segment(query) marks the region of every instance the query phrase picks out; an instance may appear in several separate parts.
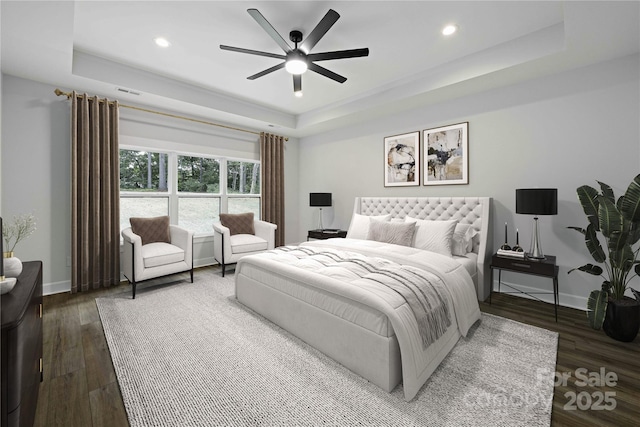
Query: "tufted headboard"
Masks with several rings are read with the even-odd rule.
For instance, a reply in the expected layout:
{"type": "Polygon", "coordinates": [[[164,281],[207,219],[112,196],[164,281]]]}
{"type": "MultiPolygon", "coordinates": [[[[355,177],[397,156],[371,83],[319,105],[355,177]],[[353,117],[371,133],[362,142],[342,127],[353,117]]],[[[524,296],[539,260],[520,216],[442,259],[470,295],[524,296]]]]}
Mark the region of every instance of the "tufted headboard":
{"type": "Polygon", "coordinates": [[[428,220],[457,220],[463,224],[471,224],[479,233],[474,237],[473,252],[478,255],[477,264],[478,275],[474,280],[479,300],[483,301],[488,298],[491,287],[490,263],[493,247],[493,237],[491,215],[491,198],[486,197],[355,197],[354,213],[365,215],[382,215],[391,214],[392,218],[400,218],[411,217],[428,220]]]}

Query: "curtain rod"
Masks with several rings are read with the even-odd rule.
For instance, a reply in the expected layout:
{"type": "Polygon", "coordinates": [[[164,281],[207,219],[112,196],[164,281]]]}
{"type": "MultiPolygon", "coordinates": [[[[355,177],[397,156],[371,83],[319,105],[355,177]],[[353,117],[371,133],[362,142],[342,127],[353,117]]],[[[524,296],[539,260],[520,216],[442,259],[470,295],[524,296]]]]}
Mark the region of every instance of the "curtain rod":
{"type": "MultiPolygon", "coordinates": [[[[255,135],[260,135],[260,133],[258,132],[248,130],[201,120],[183,116],[159,111],[145,108],[139,107],[123,104],[119,104],[120,107],[126,108],[169,117],[185,120],[208,125],[215,126],[237,131],[254,134],[255,135]]],[[[73,95],[69,92],[65,92],[57,88],[53,92],[58,96],[66,96],[69,100],[73,95]]],[[[288,141],[288,137],[284,137],[285,141],[288,141]]],[[[83,95],[79,95],[79,97],[83,97],[83,95]]]]}

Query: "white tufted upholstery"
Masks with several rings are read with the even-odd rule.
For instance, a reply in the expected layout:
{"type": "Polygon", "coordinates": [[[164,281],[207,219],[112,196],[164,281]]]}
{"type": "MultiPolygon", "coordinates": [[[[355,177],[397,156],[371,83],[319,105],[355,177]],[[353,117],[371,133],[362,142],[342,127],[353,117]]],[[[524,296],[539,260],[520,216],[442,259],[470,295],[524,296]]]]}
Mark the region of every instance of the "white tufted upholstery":
{"type": "Polygon", "coordinates": [[[408,216],[419,219],[432,220],[457,220],[463,224],[471,224],[478,232],[473,241],[473,252],[478,254],[477,277],[474,277],[479,300],[484,301],[489,295],[491,274],[489,266],[493,247],[492,239],[491,204],[491,198],[487,197],[416,197],[412,198],[402,197],[357,197],[355,201],[354,212],[363,215],[380,215],[391,214],[392,218],[404,218],[408,216]]]}

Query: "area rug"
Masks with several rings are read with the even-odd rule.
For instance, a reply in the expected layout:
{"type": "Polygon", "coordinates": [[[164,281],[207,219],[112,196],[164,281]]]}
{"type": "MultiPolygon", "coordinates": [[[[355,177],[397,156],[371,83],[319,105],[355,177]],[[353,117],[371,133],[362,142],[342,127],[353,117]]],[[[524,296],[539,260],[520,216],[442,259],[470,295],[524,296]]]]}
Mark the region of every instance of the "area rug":
{"type": "Polygon", "coordinates": [[[558,335],[553,332],[486,314],[456,346],[413,400],[405,403],[401,384],[391,393],[385,392],[235,301],[233,294],[233,274],[221,279],[219,271],[207,269],[196,272],[194,284],[186,280],[140,289],[134,301],[128,293],[96,300],[126,410],[131,426],[354,426],[546,426],[550,424],[553,390],[549,375],[555,368],[558,335]]]}

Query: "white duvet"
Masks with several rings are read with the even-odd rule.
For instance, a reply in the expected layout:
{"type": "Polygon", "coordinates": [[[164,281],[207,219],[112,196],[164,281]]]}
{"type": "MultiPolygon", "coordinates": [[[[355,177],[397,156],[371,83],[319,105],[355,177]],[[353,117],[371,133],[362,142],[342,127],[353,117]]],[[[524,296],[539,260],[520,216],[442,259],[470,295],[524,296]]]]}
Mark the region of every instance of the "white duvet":
{"type": "MultiPolygon", "coordinates": [[[[441,279],[445,286],[453,311],[459,334],[465,337],[470,327],[481,317],[475,287],[467,270],[454,259],[439,254],[418,249],[366,240],[350,239],[330,239],[318,241],[305,242],[301,246],[332,249],[342,251],[356,252],[367,256],[383,258],[399,264],[408,265],[428,271],[441,279]]],[[[398,296],[384,289],[373,291],[353,286],[340,286],[340,281],[335,278],[322,276],[313,272],[313,267],[302,273],[306,280],[313,280],[313,285],[371,307],[385,314],[391,323],[397,338],[401,354],[404,396],[407,401],[412,399],[427,380],[435,368],[433,364],[433,349],[424,348],[415,316],[407,304],[397,300],[398,296]]],[[[236,275],[241,271],[245,262],[261,265],[267,268],[278,268],[280,272],[288,274],[295,270],[299,270],[301,266],[288,265],[287,261],[278,263],[279,267],[274,267],[275,254],[268,253],[247,257],[240,260],[236,269],[236,275]]]]}

